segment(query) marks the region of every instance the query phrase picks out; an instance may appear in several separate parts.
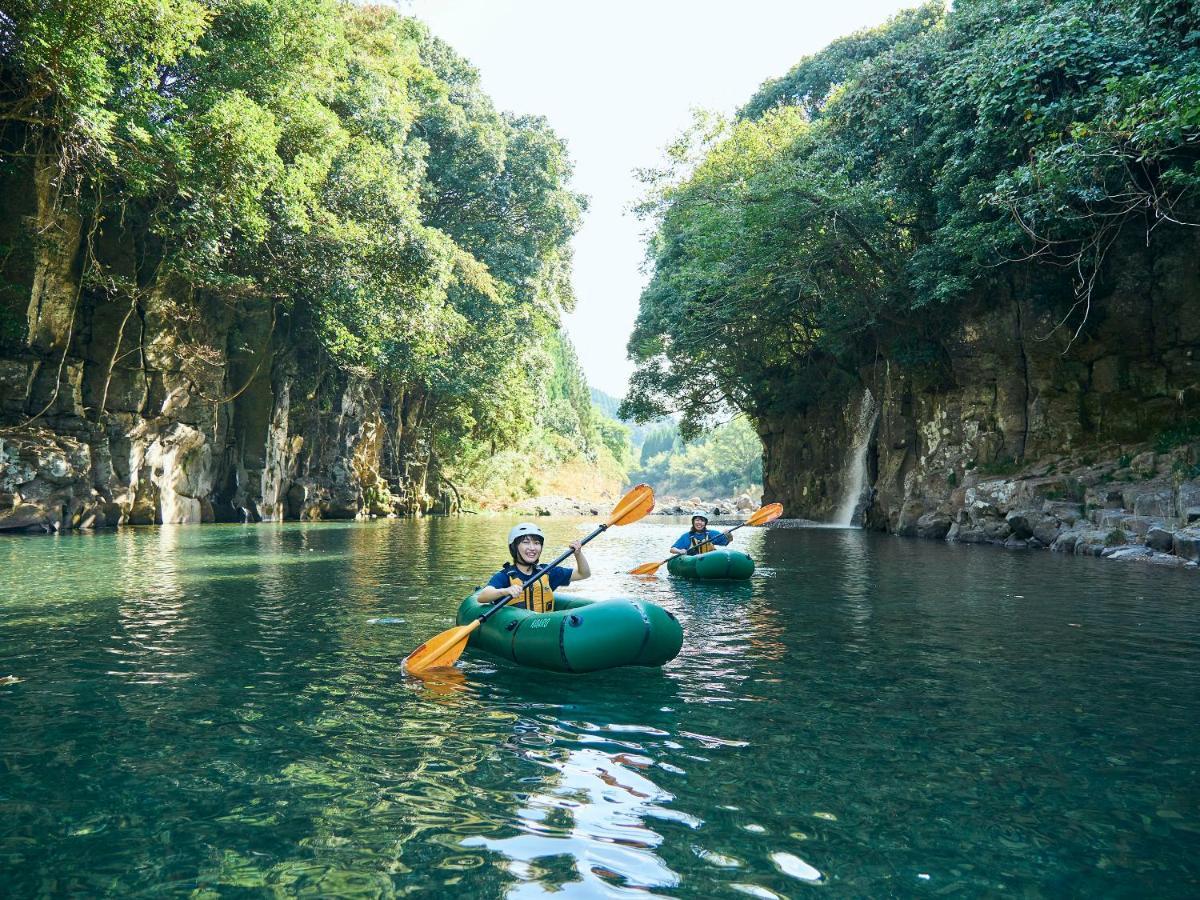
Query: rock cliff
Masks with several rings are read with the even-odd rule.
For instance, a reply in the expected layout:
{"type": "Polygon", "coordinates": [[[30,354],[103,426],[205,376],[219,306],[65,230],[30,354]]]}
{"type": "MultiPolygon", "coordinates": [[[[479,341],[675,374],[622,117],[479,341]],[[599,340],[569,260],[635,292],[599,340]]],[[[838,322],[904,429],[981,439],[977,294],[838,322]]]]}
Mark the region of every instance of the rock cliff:
{"type": "Polygon", "coordinates": [[[911,333],[884,337],[863,352],[854,370],[829,368],[820,402],[758,423],[764,444],[764,498],[783,501],[791,516],[859,524],[904,535],[1100,553],[1131,541],[1141,544],[1152,527],[1168,532],[1155,538],[1159,549],[1195,560],[1195,535],[1169,536],[1200,517],[1200,239],[1191,236],[1166,250],[1140,248],[1131,240],[1115,249],[1082,323],[1082,305],[1064,324],[1062,307],[1044,301],[1044,284],[1021,280],[1024,270],[952,320],[929,316],[914,321],[911,333]]]}
{"type": "Polygon", "coordinates": [[[282,301],[270,308],[241,301],[236,291],[200,290],[168,278],[146,278],[144,233],[122,222],[87,230],[69,202],[51,196],[53,178],[36,162],[6,170],[0,184],[0,243],[4,248],[0,297],[0,530],[48,531],[130,524],[248,521],[419,514],[455,504],[440,482],[418,391],[386,388],[365,374],[337,369],[327,362],[282,301]],[[121,285],[93,283],[83,272],[85,242],[109,279],[125,279],[121,285]]]}

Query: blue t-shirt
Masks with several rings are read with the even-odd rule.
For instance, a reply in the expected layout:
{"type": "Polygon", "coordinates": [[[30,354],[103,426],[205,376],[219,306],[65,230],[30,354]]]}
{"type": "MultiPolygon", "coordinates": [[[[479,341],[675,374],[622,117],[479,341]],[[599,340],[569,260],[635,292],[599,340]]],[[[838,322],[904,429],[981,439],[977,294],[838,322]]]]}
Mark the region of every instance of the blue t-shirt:
{"type": "MultiPolygon", "coordinates": [[[[508,588],[511,584],[510,577],[514,575],[524,581],[528,576],[515,567],[510,565],[497,572],[488,582],[489,586],[500,589],[508,588]]],[[[570,583],[574,570],[569,568],[556,566],[549,569],[547,575],[549,586],[551,591],[570,583]]]]}
{"type": "Polygon", "coordinates": [[[684,534],[672,545],[673,549],[688,550],[695,544],[699,544],[709,541],[718,546],[724,546],[730,543],[732,537],[707,528],[702,534],[690,530],[684,534]]]}

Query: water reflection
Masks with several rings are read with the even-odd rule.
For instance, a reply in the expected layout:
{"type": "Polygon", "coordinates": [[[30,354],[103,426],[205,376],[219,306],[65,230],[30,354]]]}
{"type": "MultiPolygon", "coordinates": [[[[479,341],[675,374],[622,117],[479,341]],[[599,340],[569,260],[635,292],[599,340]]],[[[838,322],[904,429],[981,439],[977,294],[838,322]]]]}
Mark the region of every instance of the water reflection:
{"type": "MultiPolygon", "coordinates": [[[[518,883],[506,893],[511,897],[539,896],[566,891],[565,896],[625,895],[628,889],[664,888],[679,885],[680,878],[655,851],[665,838],[648,824],[647,819],[670,820],[697,829],[702,823],[699,819],[665,806],[676,798],[647,777],[656,760],[642,753],[639,745],[597,733],[602,730],[593,726],[593,733],[574,735],[559,728],[525,720],[508,746],[554,773],[550,777],[535,780],[539,787],[529,794],[516,813],[517,834],[502,838],[475,836],[465,839],[462,846],[483,848],[504,857],[518,883]],[[565,745],[591,742],[620,745],[621,750],[607,751],[596,745],[562,751],[565,745]]],[[[624,735],[645,730],[632,725],[615,731],[624,735]]]]}
{"type": "Polygon", "coordinates": [[[184,636],[189,624],[186,596],[179,569],[179,538],[182,526],[164,526],[152,532],[154,540],[128,541],[123,545],[122,568],[141,575],[120,585],[121,601],[117,609],[117,629],[111,637],[107,651],[112,657],[113,668],[108,674],[135,684],[160,684],[193,676],[184,636]]]}
{"type": "MultiPolygon", "coordinates": [[[[1190,774],[1200,766],[1200,621],[1193,578],[1097,561],[903,541],[838,530],[739,532],[760,568],[746,585],[709,585],[625,574],[636,564],[661,557],[681,526],[651,521],[609,532],[588,551],[596,576],[579,586],[585,596],[639,595],[668,607],[685,625],[684,653],[662,671],[619,670],[578,677],[530,671],[468,651],[459,669],[431,683],[403,677],[398,661],[423,639],[448,627],[459,599],[499,564],[507,520],[463,520],[148,529],[0,544],[22,577],[0,600],[0,674],[19,678],[0,685],[0,858],[7,896],[73,895],[564,896],[795,896],[820,878],[846,896],[1023,893],[1189,895],[1200,875],[1193,850],[1200,823],[1190,774]]],[[[550,520],[547,540],[558,547],[594,523],[550,520]]]]}

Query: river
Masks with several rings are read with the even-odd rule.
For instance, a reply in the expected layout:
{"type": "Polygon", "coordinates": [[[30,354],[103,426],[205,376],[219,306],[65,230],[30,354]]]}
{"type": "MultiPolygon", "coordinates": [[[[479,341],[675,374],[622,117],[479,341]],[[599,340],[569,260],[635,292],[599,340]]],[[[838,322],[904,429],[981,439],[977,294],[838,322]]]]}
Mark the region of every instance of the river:
{"type": "MultiPolygon", "coordinates": [[[[1067,556],[915,541],[839,529],[741,530],[736,543],[760,563],[751,583],[721,586],[620,574],[659,557],[685,524],[647,521],[608,532],[586,548],[596,575],[576,592],[591,597],[636,593],[668,607],[685,625],[684,652],[663,670],[624,669],[577,677],[524,670],[467,651],[457,677],[429,683],[403,676],[398,661],[421,640],[449,626],[459,598],[499,567],[507,518],[140,529],[0,541],[0,675],[14,678],[0,688],[0,864],[6,897],[72,896],[577,897],[798,897],[813,889],[848,897],[972,895],[1182,897],[1200,892],[1200,588],[1195,574],[1067,556]]],[[[551,549],[584,532],[591,520],[546,520],[551,549]]]]}

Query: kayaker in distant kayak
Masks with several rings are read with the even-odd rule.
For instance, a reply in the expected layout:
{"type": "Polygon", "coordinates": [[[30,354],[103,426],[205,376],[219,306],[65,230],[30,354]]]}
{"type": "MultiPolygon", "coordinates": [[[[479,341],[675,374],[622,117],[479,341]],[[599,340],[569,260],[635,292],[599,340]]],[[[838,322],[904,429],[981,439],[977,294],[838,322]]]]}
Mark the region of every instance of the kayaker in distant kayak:
{"type": "Polygon", "coordinates": [[[572,541],[569,545],[573,551],[577,569],[555,566],[526,589],[521,585],[537,568],[544,542],[544,533],[533,523],[521,523],[511,529],[508,536],[508,546],[512,560],[493,576],[477,598],[479,602],[492,604],[505,597],[515,598],[510,605],[529,609],[534,612],[551,612],[554,608],[554,590],[567,584],[591,577],[590,568],[581,548],[581,540],[572,541]]]}
{"type": "Polygon", "coordinates": [[[703,511],[697,511],[693,513],[691,521],[692,525],[691,529],[680,537],[671,548],[671,555],[694,555],[711,551],[717,546],[725,546],[731,543],[731,538],[729,534],[708,529],[708,517],[703,511]]]}

